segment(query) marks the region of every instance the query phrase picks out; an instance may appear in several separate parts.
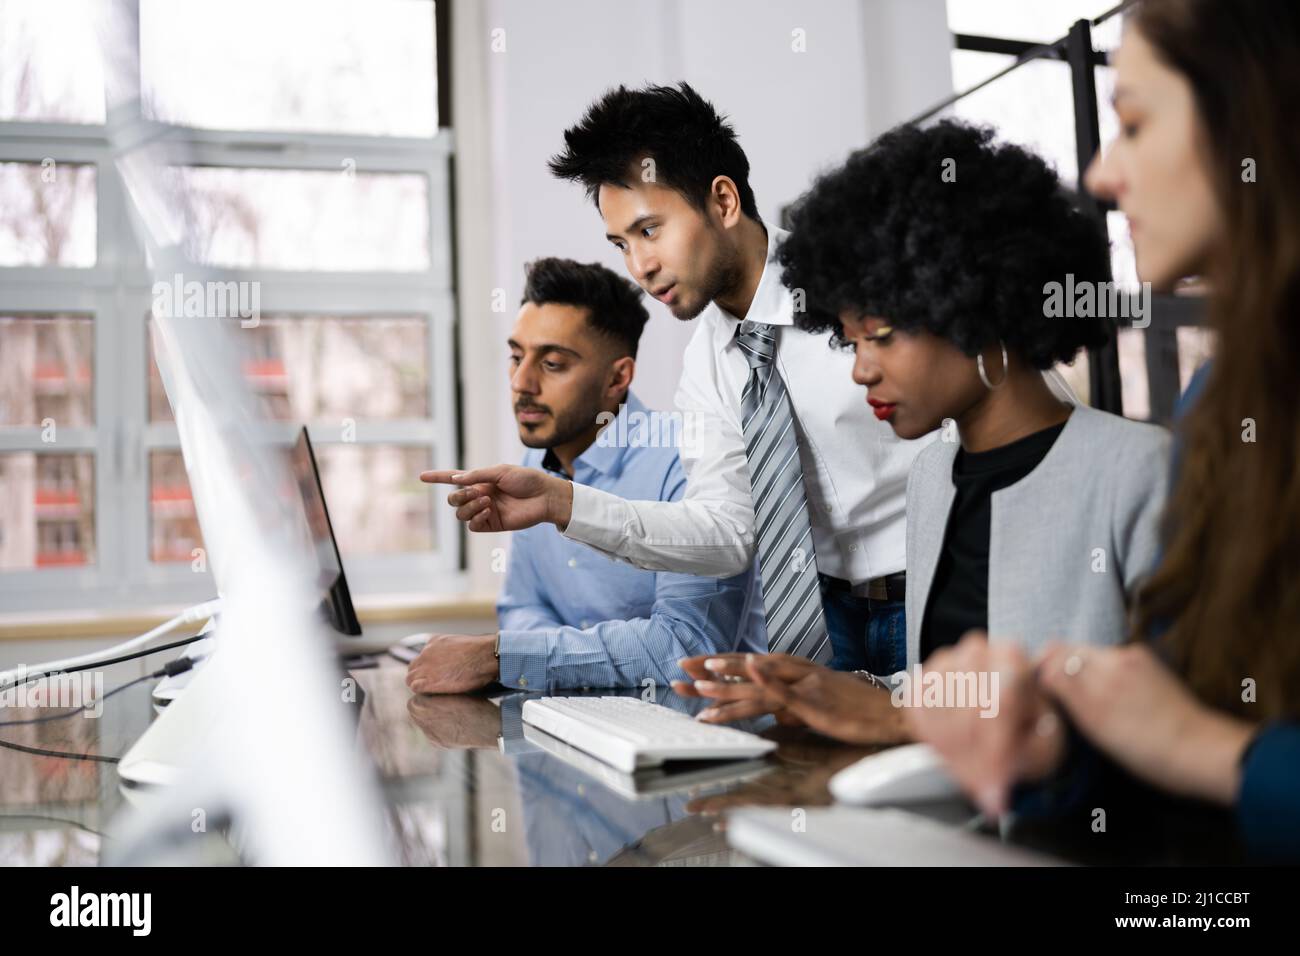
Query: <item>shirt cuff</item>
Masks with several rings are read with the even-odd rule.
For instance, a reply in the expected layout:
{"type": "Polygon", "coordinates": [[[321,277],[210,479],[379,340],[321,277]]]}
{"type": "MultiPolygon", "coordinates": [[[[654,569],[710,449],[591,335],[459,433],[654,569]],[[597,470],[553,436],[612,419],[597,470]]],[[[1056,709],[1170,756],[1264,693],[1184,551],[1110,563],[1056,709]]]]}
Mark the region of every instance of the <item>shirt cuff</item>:
{"type": "Polygon", "coordinates": [[[505,686],[527,691],[543,691],[547,689],[547,665],[551,640],[551,632],[544,630],[502,631],[500,637],[499,682],[505,686]]]}
{"type": "Polygon", "coordinates": [[[1241,784],[1236,808],[1239,830],[1252,856],[1282,862],[1300,861],[1300,813],[1296,803],[1300,785],[1300,730],[1295,724],[1279,723],[1266,726],[1258,731],[1244,755],[1241,767],[1241,784]]]}
{"type": "Polygon", "coordinates": [[[499,739],[499,751],[508,756],[539,751],[539,748],[527,740],[524,735],[524,724],[522,718],[522,706],[525,701],[538,695],[523,693],[507,695],[499,701],[501,716],[501,735],[499,739]]]}
{"type": "Polygon", "coordinates": [[[622,536],[621,531],[622,523],[615,514],[615,505],[623,503],[621,498],[574,481],[571,486],[573,495],[570,520],[562,533],[565,537],[605,551],[614,551],[622,536]]]}

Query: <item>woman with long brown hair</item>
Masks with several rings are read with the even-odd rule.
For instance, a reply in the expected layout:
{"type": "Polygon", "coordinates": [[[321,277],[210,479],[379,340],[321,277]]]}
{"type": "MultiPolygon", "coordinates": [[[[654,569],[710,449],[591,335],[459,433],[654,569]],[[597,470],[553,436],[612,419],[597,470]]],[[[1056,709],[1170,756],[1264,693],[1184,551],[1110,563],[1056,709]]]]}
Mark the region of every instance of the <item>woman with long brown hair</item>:
{"type": "Polygon", "coordinates": [[[1293,112],[1300,99],[1300,8],[1289,0],[1143,0],[1129,15],[1118,55],[1115,101],[1123,132],[1088,171],[1089,190],[1116,203],[1130,220],[1140,278],[1166,290],[1186,276],[1204,276],[1210,284],[1209,319],[1217,338],[1216,357],[1191,383],[1177,432],[1176,473],[1164,527],[1164,558],[1140,596],[1133,643],[1118,648],[1056,647],[1032,663],[1016,647],[973,636],[931,658],[926,666],[940,670],[1000,672],[1002,713],[986,721],[971,712],[917,708],[908,714],[915,734],[940,749],[958,778],[988,813],[999,813],[1027,797],[1048,808],[1109,806],[1097,781],[1126,776],[1168,794],[1232,808],[1245,846],[1253,855],[1300,859],[1300,182],[1300,129],[1293,112]],[[1104,755],[1104,761],[1080,759],[1080,751],[1104,755]]]}

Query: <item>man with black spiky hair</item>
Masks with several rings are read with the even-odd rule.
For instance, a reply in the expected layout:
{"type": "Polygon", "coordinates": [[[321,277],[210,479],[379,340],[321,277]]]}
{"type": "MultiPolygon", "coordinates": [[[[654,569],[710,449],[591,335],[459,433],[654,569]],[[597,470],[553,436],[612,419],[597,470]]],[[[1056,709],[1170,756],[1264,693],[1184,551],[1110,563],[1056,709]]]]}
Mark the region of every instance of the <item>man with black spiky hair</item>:
{"type": "MultiPolygon", "coordinates": [[[[448,498],[473,531],[506,530],[552,521],[568,537],[643,568],[720,576],[737,574],[759,557],[770,649],[883,676],[904,668],[905,483],[913,457],[928,440],[903,441],[869,408],[851,377],[852,355],[829,349],[827,334],[809,334],[794,326],[794,312],[806,308],[799,291],[785,288],[774,256],[785,232],[763,225],[749,181],[749,162],[730,123],[688,84],[609,90],[564,134],[565,148],[549,162],[554,175],[582,184],[603,220],[606,238],[622,253],[629,276],[681,321],[700,320],[686,351],[677,399],[688,437],[680,451],[689,482],[679,502],[630,501],[559,481],[538,471],[504,465],[465,473],[428,472],[424,480],[465,485],[448,498]]],[[[704,719],[732,720],[769,710],[753,685],[736,683],[704,719]]],[[[709,657],[684,661],[687,674],[706,680],[717,665],[709,657]]]]}

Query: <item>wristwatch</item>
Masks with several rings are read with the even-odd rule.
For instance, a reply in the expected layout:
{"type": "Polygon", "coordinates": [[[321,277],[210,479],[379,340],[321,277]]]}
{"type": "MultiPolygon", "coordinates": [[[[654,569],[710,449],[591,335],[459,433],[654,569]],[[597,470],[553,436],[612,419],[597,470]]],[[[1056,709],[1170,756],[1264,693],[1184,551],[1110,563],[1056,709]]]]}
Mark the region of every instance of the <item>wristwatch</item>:
{"type": "Polygon", "coordinates": [[[500,645],[501,635],[499,630],[494,641],[494,657],[498,662],[500,659],[500,645]]]}

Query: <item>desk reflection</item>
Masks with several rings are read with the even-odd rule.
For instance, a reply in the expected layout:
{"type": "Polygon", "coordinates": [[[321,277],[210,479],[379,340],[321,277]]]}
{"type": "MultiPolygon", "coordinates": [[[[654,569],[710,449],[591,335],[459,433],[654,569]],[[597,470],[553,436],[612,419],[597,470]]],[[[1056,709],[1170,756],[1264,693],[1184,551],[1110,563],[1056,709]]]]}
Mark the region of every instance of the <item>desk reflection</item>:
{"type": "MultiPolygon", "coordinates": [[[[623,774],[522,723],[523,701],[543,694],[510,692],[502,695],[412,696],[407,703],[408,716],[432,747],[442,751],[474,751],[480,772],[494,761],[503,762],[522,823],[522,861],[534,865],[724,865],[733,861],[725,843],[719,813],[733,806],[763,804],[815,806],[830,803],[826,782],[834,772],[871,751],[843,746],[776,725],[770,718],[737,726],[780,740],[779,750],[767,760],[725,762],[623,774]]],[[[667,690],[658,690],[651,700],[692,716],[709,704],[705,700],[681,698],[667,690]]],[[[489,809],[488,839],[511,832],[511,807],[506,803],[489,809]]],[[[645,696],[637,691],[588,690],[563,692],[568,696],[645,696]]]]}
{"type": "MultiPolygon", "coordinates": [[[[695,764],[623,774],[526,725],[521,716],[523,701],[539,695],[504,691],[452,696],[416,696],[405,686],[405,665],[386,657],[376,666],[350,672],[361,692],[349,709],[356,722],[356,746],[365,753],[387,802],[387,833],[391,858],[406,865],[733,865],[748,862],[727,848],[723,829],[728,811],[743,806],[817,807],[831,804],[827,781],[837,772],[875,749],[844,745],[804,730],[776,725],[770,718],[739,726],[778,742],[778,749],[761,760],[695,764]]],[[[149,793],[124,789],[112,763],[54,757],[42,750],[111,757],[125,753],[155,717],[150,682],[141,682],[106,700],[99,719],[70,716],[31,724],[30,718],[49,716],[47,709],[3,708],[3,720],[24,721],[1,729],[0,764],[0,865],[92,865],[111,860],[118,828],[148,809],[149,793]]],[[[1154,827],[1152,847],[1125,847],[1124,859],[1112,859],[1114,841],[1099,841],[1086,825],[1074,843],[1057,829],[1018,828],[1013,840],[1082,862],[1215,862],[1222,854],[1210,851],[1216,826],[1198,816],[1176,826],[1154,827]]],[[[241,860],[227,833],[207,834],[219,847],[206,855],[190,847],[191,859],[241,860]]],[[[656,701],[692,716],[707,703],[661,690],[656,701]]],[[[106,687],[123,685],[140,675],[139,666],[109,668],[106,687]]],[[[971,815],[964,802],[952,809],[952,823],[971,815]]],[[[563,693],[600,696],[625,692],[593,690],[563,693]]]]}

